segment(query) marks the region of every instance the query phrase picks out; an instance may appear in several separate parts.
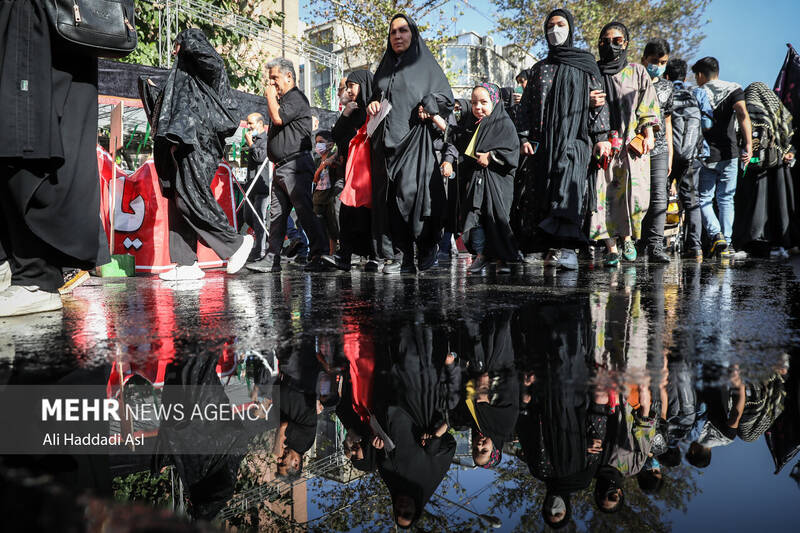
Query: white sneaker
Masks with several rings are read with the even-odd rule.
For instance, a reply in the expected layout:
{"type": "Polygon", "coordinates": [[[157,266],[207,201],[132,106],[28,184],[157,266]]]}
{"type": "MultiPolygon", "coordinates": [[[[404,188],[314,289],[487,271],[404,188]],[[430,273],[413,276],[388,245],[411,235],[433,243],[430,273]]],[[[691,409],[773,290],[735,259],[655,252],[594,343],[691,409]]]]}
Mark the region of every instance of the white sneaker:
{"type": "Polygon", "coordinates": [[[228,259],[227,267],[226,269],[228,274],[235,274],[245,265],[254,244],[254,236],[247,234],[244,237],[239,249],[228,259]]]}
{"type": "Polygon", "coordinates": [[[62,301],[58,293],[51,293],[40,290],[38,286],[25,286],[13,285],[0,292],[0,317],[6,317],[60,310],[63,306],[62,301]]]}
{"type": "Polygon", "coordinates": [[[578,258],[575,250],[571,249],[561,249],[558,260],[558,266],[563,269],[570,270],[578,270],[578,258]]]}
{"type": "Polygon", "coordinates": [[[166,281],[198,280],[203,278],[205,275],[204,271],[200,268],[197,262],[196,262],[190,266],[181,266],[179,265],[158,275],[160,279],[166,281]]]}
{"type": "Polygon", "coordinates": [[[4,261],[0,266],[0,291],[3,291],[9,287],[11,282],[12,273],[8,261],[4,261]]]}

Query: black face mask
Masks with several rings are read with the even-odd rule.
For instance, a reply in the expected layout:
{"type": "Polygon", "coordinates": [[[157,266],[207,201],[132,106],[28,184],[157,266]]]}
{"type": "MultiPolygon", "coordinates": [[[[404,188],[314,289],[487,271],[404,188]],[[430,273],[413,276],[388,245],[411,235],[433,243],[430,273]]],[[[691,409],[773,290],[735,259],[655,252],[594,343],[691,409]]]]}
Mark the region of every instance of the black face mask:
{"type": "Polygon", "coordinates": [[[612,61],[618,58],[624,49],[622,45],[614,43],[603,43],[599,45],[599,52],[601,60],[606,61],[612,61]]]}

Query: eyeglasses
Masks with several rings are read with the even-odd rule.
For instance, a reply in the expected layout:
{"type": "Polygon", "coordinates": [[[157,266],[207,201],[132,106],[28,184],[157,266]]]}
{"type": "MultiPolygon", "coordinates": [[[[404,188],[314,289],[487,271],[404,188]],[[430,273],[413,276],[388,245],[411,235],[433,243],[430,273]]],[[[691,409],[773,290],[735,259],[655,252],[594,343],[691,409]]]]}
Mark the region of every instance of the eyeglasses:
{"type": "Polygon", "coordinates": [[[620,45],[624,44],[625,40],[625,38],[620,36],[612,38],[600,38],[600,44],[609,44],[614,43],[612,44],[620,45]]]}

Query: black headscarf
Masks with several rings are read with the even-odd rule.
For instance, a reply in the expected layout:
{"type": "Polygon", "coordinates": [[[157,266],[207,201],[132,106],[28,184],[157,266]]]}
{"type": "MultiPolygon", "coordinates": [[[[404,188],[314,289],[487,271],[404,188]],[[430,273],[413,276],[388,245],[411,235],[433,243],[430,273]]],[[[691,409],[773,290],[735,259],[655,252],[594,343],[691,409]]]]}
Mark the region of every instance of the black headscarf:
{"type": "MultiPolygon", "coordinates": [[[[608,106],[609,106],[611,129],[616,130],[621,132],[622,126],[622,114],[620,97],[613,82],[612,78],[628,65],[627,56],[627,46],[614,58],[603,57],[602,54],[598,66],[603,77],[608,106]]],[[[604,26],[599,34],[601,38],[609,29],[616,28],[620,30],[623,34],[626,42],[629,42],[629,33],[624,24],[614,21],[604,26]]]]}
{"type": "Polygon", "coordinates": [[[547,16],[544,23],[544,31],[546,36],[548,21],[555,16],[560,16],[566,19],[569,25],[569,34],[567,40],[561,45],[553,45],[548,42],[548,58],[549,62],[560,64],[569,65],[589,74],[595,75],[598,79],[601,76],[593,55],[586,50],[574,47],[574,24],[572,15],[567,9],[556,9],[547,16]]]}
{"type": "Polygon", "coordinates": [[[389,24],[400,17],[407,21],[412,34],[410,46],[401,56],[396,55],[391,46],[390,37],[387,36],[387,48],[374,76],[374,90],[371,100],[389,99],[393,108],[385,120],[385,131],[384,142],[386,147],[393,148],[398,146],[416,121],[416,107],[422,103],[427,113],[439,115],[446,119],[452,110],[453,104],[453,95],[446,76],[420,35],[416,23],[409,17],[403,14],[395,14],[389,24]]]}
{"type": "Polygon", "coordinates": [[[356,101],[358,105],[358,109],[352,112],[350,116],[340,115],[332,130],[332,135],[337,147],[337,152],[342,156],[344,161],[346,161],[350,142],[367,119],[366,110],[368,100],[372,94],[373,90],[373,77],[370,71],[366,70],[356,70],[349,74],[345,81],[358,84],[360,88],[356,101]]]}
{"type": "Polygon", "coordinates": [[[366,115],[365,111],[367,106],[367,102],[373,92],[373,74],[368,70],[356,70],[349,74],[346,80],[347,83],[357,83],[360,87],[359,93],[356,99],[356,103],[360,106],[358,111],[364,114],[364,118],[366,119],[366,115]]]}
{"type": "Polygon", "coordinates": [[[513,88],[509,87],[500,87],[501,98],[504,106],[507,110],[513,103],[512,98],[513,92],[513,88]]]}

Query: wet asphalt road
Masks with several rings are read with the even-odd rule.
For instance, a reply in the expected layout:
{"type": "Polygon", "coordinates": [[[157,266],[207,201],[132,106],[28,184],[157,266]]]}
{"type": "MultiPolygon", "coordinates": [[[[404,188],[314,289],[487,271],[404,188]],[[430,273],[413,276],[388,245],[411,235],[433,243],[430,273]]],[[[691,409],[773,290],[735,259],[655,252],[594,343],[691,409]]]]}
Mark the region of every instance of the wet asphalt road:
{"type": "Polygon", "coordinates": [[[491,311],[580,294],[594,295],[599,304],[626,294],[628,311],[609,318],[627,320],[635,314],[638,330],[637,341],[625,349],[646,353],[656,349],[737,362],[754,372],[800,343],[800,286],[795,267],[789,262],[747,261],[734,264],[717,262],[672,264],[666,267],[638,263],[612,270],[582,266],[579,272],[551,272],[536,264],[516,268],[511,275],[466,275],[467,260],[462,255],[460,261],[417,276],[368,274],[355,267],[350,273],[308,274],[299,269],[286,269],[280,274],[244,273],[232,277],[220,270],[208,272],[204,280],[167,283],[151,277],[92,279],[64,299],[64,311],[0,320],[0,340],[3,355],[43,367],[78,359],[83,364],[102,363],[113,357],[127,362],[156,355],[184,355],[271,350],[298,337],[345,332],[359,321],[385,323],[417,313],[424,322],[447,321],[464,316],[479,317],[491,311]]]}
{"type": "MultiPolygon", "coordinates": [[[[800,262],[764,261],[677,263],[664,267],[638,263],[611,270],[582,264],[579,272],[552,272],[537,264],[517,267],[511,275],[467,275],[468,259],[462,256],[457,262],[417,276],[368,274],[359,271],[309,274],[292,267],[279,274],[209,272],[201,281],[165,283],[150,275],[127,279],[92,279],[64,299],[64,311],[0,320],[0,384],[46,383],[75,369],[108,368],[111,362],[142,368],[157,360],[182,360],[199,356],[235,360],[259,355],[303,353],[308,346],[319,354],[325,341],[339,351],[347,335],[372,332],[375,346],[397,351],[395,333],[413,323],[443,338],[467,324],[479,324],[481,333],[506,320],[514,338],[513,356],[519,369],[529,369],[553,354],[577,360],[592,359],[590,367],[611,369],[606,377],[618,388],[682,380],[672,367],[676,361],[698,371],[698,390],[737,374],[753,392],[776,380],[800,354],[800,262]],[[587,337],[593,345],[579,345],[587,337]]],[[[627,509],[612,519],[594,512],[590,492],[577,493],[572,505],[577,530],[658,531],[750,530],[765,525],[789,528],[800,516],[792,504],[799,490],[788,474],[792,469],[791,446],[766,449],[763,433],[754,443],[738,439],[730,445],[714,449],[713,465],[702,471],[682,462],[665,470],[666,485],[658,496],[646,496],[631,479],[626,480],[627,509]],[[786,461],[781,475],[773,475],[774,461],[786,461]]],[[[519,444],[512,443],[495,469],[473,469],[469,449],[458,436],[459,452],[452,466],[427,507],[424,523],[435,530],[485,530],[475,513],[492,513],[503,522],[498,531],[541,530],[542,485],[532,477],[519,444]],[[461,502],[459,507],[440,498],[461,502]]],[[[393,526],[379,476],[367,475],[347,486],[322,477],[306,485],[304,518],[323,530],[383,531],[393,526]],[[352,504],[363,497],[365,512],[352,504]],[[378,494],[374,510],[369,498],[378,494]]],[[[330,435],[334,415],[322,413],[319,418],[314,460],[326,460],[337,451],[324,442],[330,435]]],[[[785,416],[770,431],[778,434],[788,418],[792,429],[800,424],[795,408],[797,376],[786,381],[785,416]]],[[[290,521],[270,519],[243,530],[291,530],[290,521]]],[[[680,453],[686,453],[689,437],[680,442],[680,453]]],[[[492,344],[478,334],[478,343],[492,344]]],[[[238,385],[246,395],[249,384],[238,385]]]]}

